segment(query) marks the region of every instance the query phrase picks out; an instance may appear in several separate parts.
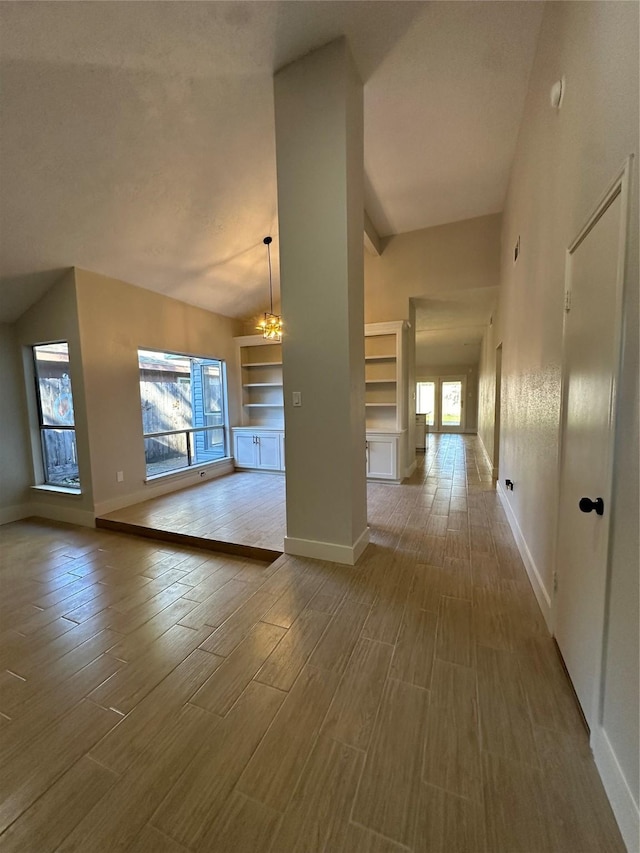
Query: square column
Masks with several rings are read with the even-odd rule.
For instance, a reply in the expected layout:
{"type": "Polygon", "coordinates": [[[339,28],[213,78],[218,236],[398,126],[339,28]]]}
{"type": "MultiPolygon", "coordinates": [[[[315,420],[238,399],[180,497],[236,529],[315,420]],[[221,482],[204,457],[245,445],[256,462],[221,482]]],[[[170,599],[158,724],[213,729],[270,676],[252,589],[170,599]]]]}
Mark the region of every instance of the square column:
{"type": "Polygon", "coordinates": [[[285,552],[353,565],[368,543],[366,504],[364,370],[363,175],[363,88],[345,39],[339,39],[286,66],[274,77],[281,289],[283,320],[283,364],[287,509],[285,552]],[[293,406],[294,393],[300,395],[300,406],[293,406]]]}

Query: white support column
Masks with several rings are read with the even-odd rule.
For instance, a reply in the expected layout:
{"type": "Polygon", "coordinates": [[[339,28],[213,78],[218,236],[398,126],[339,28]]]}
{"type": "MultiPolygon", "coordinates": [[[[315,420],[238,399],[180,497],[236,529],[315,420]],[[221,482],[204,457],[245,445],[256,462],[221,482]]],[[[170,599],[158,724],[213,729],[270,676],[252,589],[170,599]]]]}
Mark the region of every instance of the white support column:
{"type": "Polygon", "coordinates": [[[363,88],[345,39],[340,39],[290,64],[276,74],[274,84],[275,98],[281,288],[284,331],[283,341],[287,498],[287,533],[284,549],[289,553],[353,564],[366,546],[369,534],[366,516],[364,373],[363,201],[363,88]],[[299,392],[302,405],[293,407],[293,392],[299,392]]]}

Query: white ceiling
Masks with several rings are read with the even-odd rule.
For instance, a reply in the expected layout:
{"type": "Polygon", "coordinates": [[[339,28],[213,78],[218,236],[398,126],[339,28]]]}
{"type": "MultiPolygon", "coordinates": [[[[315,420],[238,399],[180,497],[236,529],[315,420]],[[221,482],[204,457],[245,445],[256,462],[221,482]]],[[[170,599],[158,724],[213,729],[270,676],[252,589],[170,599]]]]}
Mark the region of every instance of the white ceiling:
{"type": "Polygon", "coordinates": [[[485,287],[448,293],[434,294],[429,299],[412,299],[415,309],[416,363],[419,367],[433,367],[461,365],[475,365],[479,363],[482,338],[486,327],[490,323],[498,295],[498,287],[485,287]]]}
{"type": "MultiPolygon", "coordinates": [[[[396,233],[501,211],[543,7],[538,2],[365,2],[44,2],[0,4],[0,35],[2,83],[0,157],[0,320],[13,321],[68,267],[79,265],[230,316],[247,317],[263,309],[268,290],[263,236],[277,233],[272,74],[278,67],[342,34],[348,37],[365,84],[365,137],[366,207],[380,234],[396,233]]],[[[277,238],[274,257],[277,282],[277,238]]]]}

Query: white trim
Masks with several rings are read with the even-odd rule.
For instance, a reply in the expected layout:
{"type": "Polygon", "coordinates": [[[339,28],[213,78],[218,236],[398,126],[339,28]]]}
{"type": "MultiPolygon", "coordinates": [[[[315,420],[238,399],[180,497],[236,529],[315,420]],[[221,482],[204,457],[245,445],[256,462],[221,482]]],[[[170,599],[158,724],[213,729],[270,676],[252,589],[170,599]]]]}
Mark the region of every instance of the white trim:
{"type": "Polygon", "coordinates": [[[286,554],[313,558],[348,565],[354,565],[362,554],[369,543],[370,530],[367,526],[363,532],[352,546],[296,538],[286,536],[284,542],[284,550],[286,554]]]}
{"type": "Polygon", "coordinates": [[[417,466],[417,461],[415,458],[414,461],[406,468],[405,469],[404,477],[407,478],[411,476],[415,471],[417,466]]]}
{"type": "Polygon", "coordinates": [[[29,517],[32,513],[29,503],[21,505],[16,505],[0,508],[0,525],[6,524],[29,517]]]}
{"type": "Polygon", "coordinates": [[[30,487],[32,490],[57,494],[80,497],[83,494],[81,488],[75,488],[46,484],[38,484],[30,487]]]}
{"type": "Polygon", "coordinates": [[[174,476],[146,481],[144,488],[128,494],[96,503],[95,508],[95,515],[100,516],[126,507],[135,504],[217,478],[234,472],[233,458],[227,458],[215,463],[210,463],[206,466],[194,467],[182,471],[174,476]],[[202,479],[199,474],[201,470],[206,470],[206,476],[202,479]]]}
{"type": "Polygon", "coordinates": [[[595,762],[624,841],[630,853],[640,850],[640,811],[631,791],[606,733],[600,725],[595,725],[591,734],[591,746],[595,762]]]}
{"type": "MultiPolygon", "coordinates": [[[[486,461],[494,473],[495,470],[493,465],[493,461],[489,455],[481,436],[478,431],[477,435],[482,451],[486,461]]],[[[495,479],[495,472],[493,475],[495,479]]]]}
{"type": "Polygon", "coordinates": [[[88,527],[95,527],[95,514],[91,511],[62,506],[56,506],[52,504],[34,502],[29,505],[29,515],[50,520],[63,522],[88,527]]]}
{"type": "Polygon", "coordinates": [[[190,466],[149,476],[143,481],[147,485],[169,481],[182,478],[186,475],[192,474],[197,472],[198,479],[202,479],[201,472],[215,472],[216,469],[225,467],[225,463],[233,462],[233,456],[226,456],[213,461],[205,462],[199,465],[194,464],[190,466]]]}
{"type": "Polygon", "coordinates": [[[510,505],[506,494],[499,480],[495,486],[503,506],[531,584],[549,631],[552,633],[551,612],[551,597],[544,584],[517,520],[515,513],[510,505]]]}
{"type": "Polygon", "coordinates": [[[407,327],[408,324],[406,320],[398,320],[396,321],[387,321],[365,324],[364,331],[365,336],[373,336],[385,334],[397,334],[407,327]]]}

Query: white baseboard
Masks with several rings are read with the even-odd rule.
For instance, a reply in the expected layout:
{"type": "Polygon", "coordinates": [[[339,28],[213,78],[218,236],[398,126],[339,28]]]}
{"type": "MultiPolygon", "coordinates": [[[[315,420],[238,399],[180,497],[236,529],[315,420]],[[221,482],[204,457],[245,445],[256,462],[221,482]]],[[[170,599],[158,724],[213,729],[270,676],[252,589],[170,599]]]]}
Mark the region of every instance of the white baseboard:
{"type": "Polygon", "coordinates": [[[514,513],[510,505],[504,489],[498,480],[496,486],[497,492],[500,498],[530,581],[549,631],[553,634],[552,620],[551,597],[543,582],[514,513]]]}
{"type": "Polygon", "coordinates": [[[32,514],[29,504],[22,504],[0,508],[0,525],[6,524],[23,519],[32,514]]]}
{"type": "Polygon", "coordinates": [[[122,496],[99,502],[95,506],[95,516],[101,516],[138,503],[208,481],[233,472],[234,468],[233,459],[226,459],[218,463],[209,464],[206,468],[190,470],[174,476],[159,480],[148,481],[143,488],[122,496]],[[199,475],[200,470],[206,470],[206,475],[203,479],[199,475]]]}
{"type": "Polygon", "coordinates": [[[491,474],[495,477],[497,472],[493,465],[493,461],[488,452],[485,446],[481,436],[478,431],[477,436],[482,451],[486,461],[491,468],[493,473],[491,474]]]}
{"type": "Polygon", "coordinates": [[[623,838],[629,853],[638,853],[640,849],[640,811],[626,780],[610,742],[605,731],[597,724],[592,730],[591,743],[595,762],[623,838]]]}
{"type": "Polygon", "coordinates": [[[415,471],[417,466],[417,460],[414,459],[414,460],[411,465],[408,466],[405,470],[404,477],[407,478],[411,476],[415,471]]]}
{"type": "Polygon", "coordinates": [[[289,537],[285,537],[284,544],[285,553],[297,556],[301,556],[330,561],[331,562],[349,565],[354,565],[369,543],[370,529],[367,527],[352,546],[289,537]]]}
{"type": "Polygon", "coordinates": [[[28,504],[28,515],[45,519],[88,527],[95,527],[95,515],[92,511],[77,509],[72,507],[58,506],[51,504],[34,502],[28,504]]]}

